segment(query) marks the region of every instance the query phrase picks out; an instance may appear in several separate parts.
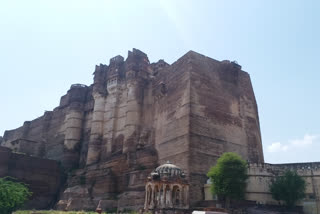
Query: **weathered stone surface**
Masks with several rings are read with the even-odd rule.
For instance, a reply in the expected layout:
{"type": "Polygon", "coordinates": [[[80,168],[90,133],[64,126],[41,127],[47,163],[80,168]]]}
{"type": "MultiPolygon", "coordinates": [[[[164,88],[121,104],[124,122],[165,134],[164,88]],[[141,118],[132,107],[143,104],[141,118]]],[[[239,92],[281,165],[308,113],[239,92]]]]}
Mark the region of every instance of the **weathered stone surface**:
{"type": "Polygon", "coordinates": [[[98,201],[116,200],[121,208],[143,207],[144,187],[147,176],[153,169],[169,160],[184,170],[190,183],[190,200],[191,206],[204,197],[202,188],[207,179],[205,174],[223,152],[234,151],[250,162],[263,162],[263,157],[257,107],[249,76],[238,64],[227,61],[220,62],[197,53],[190,51],[171,65],[162,60],[150,64],[147,55],[136,49],[129,51],[127,59],[117,56],[111,59],[109,65],[97,65],[94,74],[94,82],[91,86],[73,85],[65,96],[61,98],[59,107],[35,120],[28,122],[18,129],[6,131],[1,144],[17,151],[37,156],[61,161],[62,165],[69,174],[66,188],[61,195],[58,207],[62,209],[76,208],[82,204],[85,209],[94,209],[98,201]],[[88,194],[77,194],[80,187],[88,190],[88,194]],[[73,191],[77,196],[69,196],[73,191]]]}
{"type": "Polygon", "coordinates": [[[64,210],[89,210],[97,206],[98,203],[90,198],[89,190],[86,186],[76,185],[78,186],[69,187],[65,189],[62,196],[56,206],[57,209],[64,210]]]}
{"type": "Polygon", "coordinates": [[[10,149],[0,146],[0,177],[9,176],[15,178],[19,181],[24,183],[28,185],[29,190],[33,193],[29,201],[25,204],[24,208],[46,209],[44,208],[52,207],[56,201],[62,181],[62,173],[60,169],[59,165],[56,161],[44,159],[41,158],[28,156],[21,154],[12,153],[10,149]]]}
{"type": "Polygon", "coordinates": [[[52,111],[46,111],[44,115],[32,121],[26,121],[23,126],[17,129],[4,132],[2,146],[8,147],[15,151],[34,156],[56,160],[62,163],[65,168],[69,169],[78,166],[81,145],[80,138],[85,138],[86,130],[82,130],[83,115],[92,108],[92,96],[87,94],[93,89],[83,85],[76,84],[71,86],[71,87],[67,94],[61,98],[60,105],[52,111]]]}

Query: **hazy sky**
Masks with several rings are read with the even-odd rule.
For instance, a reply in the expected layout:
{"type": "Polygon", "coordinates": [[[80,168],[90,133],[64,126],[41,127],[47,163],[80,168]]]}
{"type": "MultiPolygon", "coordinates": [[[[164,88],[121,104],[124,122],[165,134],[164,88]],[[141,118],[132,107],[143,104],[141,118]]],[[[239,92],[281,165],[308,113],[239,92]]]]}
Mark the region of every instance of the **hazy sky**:
{"type": "Polygon", "coordinates": [[[174,62],[190,49],[218,60],[236,60],[250,74],[258,104],[265,160],[270,163],[320,161],[320,95],[320,1],[269,0],[233,1],[196,0],[140,1],[75,0],[29,1],[0,0],[0,70],[1,74],[0,95],[0,136],[6,130],[19,127],[27,120],[31,120],[42,115],[45,110],[51,110],[59,104],[60,97],[66,93],[72,83],[91,84],[95,65],[101,63],[108,63],[110,57],[120,54],[126,58],[128,49],[137,48],[147,53],[151,62],[163,59],[169,63],[174,62]]]}

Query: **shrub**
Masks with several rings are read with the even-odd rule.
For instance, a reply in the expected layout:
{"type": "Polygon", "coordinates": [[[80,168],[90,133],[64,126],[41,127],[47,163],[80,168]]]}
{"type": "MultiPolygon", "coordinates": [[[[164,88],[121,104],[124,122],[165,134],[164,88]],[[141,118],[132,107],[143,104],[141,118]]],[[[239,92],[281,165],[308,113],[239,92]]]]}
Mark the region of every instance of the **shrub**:
{"type": "Polygon", "coordinates": [[[218,160],[216,165],[210,169],[207,175],[212,181],[211,190],[213,194],[217,194],[219,200],[225,201],[227,207],[229,207],[229,203],[230,199],[243,199],[246,187],[246,181],[248,177],[247,172],[247,163],[238,155],[232,152],[228,152],[223,154],[218,160]]]}
{"type": "Polygon", "coordinates": [[[280,202],[280,201],[284,201],[286,206],[290,209],[294,206],[297,201],[304,198],[305,194],[306,184],[305,180],[295,172],[291,171],[286,171],[284,175],[282,176],[277,176],[270,186],[270,191],[272,195],[273,199],[274,199],[280,202]]]}
{"type": "Polygon", "coordinates": [[[31,194],[25,184],[15,181],[15,179],[10,177],[6,177],[4,178],[0,178],[0,214],[9,214],[24,204],[24,203],[28,198],[31,194]]]}

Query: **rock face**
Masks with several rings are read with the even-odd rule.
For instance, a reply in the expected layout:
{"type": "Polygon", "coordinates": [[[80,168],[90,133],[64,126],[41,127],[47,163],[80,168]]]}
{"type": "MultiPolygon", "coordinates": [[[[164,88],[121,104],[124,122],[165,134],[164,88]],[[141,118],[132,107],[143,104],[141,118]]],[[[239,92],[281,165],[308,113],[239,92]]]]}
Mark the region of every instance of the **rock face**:
{"type": "Polygon", "coordinates": [[[2,145],[27,154],[60,161],[69,175],[66,187],[56,207],[63,209],[94,209],[101,199],[101,207],[142,208],[144,201],[144,188],[147,176],[154,169],[168,160],[179,166],[186,172],[190,187],[190,206],[203,199],[203,184],[207,181],[206,173],[223,152],[236,152],[250,162],[264,162],[262,148],[257,107],[249,75],[236,63],[228,61],[220,62],[197,53],[190,51],[171,65],[161,60],[156,63],[150,63],[146,54],[134,48],[125,61],[121,55],[111,59],[109,65],[97,65],[94,74],[94,83],[90,86],[72,85],[67,94],[61,98],[60,105],[52,111],[47,112],[41,117],[29,122],[25,122],[23,126],[17,129],[5,132],[2,141],[2,145]]]}

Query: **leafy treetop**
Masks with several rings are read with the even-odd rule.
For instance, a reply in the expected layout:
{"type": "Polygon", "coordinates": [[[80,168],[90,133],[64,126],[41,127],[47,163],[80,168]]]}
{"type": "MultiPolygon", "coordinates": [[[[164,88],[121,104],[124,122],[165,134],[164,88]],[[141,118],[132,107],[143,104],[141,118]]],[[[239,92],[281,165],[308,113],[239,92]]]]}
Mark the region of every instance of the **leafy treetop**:
{"type": "Polygon", "coordinates": [[[238,155],[229,151],[228,153],[225,153],[218,159],[217,164],[210,169],[207,175],[212,181],[211,190],[213,194],[217,194],[219,199],[225,200],[226,199],[240,199],[244,198],[244,195],[246,187],[246,181],[248,177],[247,172],[247,163],[238,155]]]}
{"type": "Polygon", "coordinates": [[[283,176],[277,176],[270,186],[270,191],[272,195],[273,198],[278,201],[284,201],[286,205],[288,208],[292,208],[298,200],[303,199],[305,195],[306,185],[306,183],[304,179],[295,172],[291,171],[286,171],[283,176]]]}
{"type": "Polygon", "coordinates": [[[25,184],[14,181],[15,179],[10,177],[6,177],[4,178],[0,178],[0,214],[9,214],[24,204],[24,203],[28,198],[31,194],[25,184]]]}

